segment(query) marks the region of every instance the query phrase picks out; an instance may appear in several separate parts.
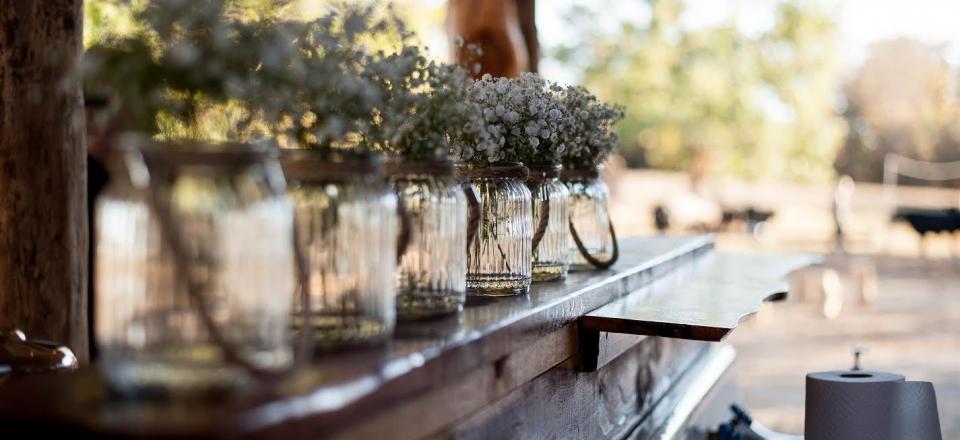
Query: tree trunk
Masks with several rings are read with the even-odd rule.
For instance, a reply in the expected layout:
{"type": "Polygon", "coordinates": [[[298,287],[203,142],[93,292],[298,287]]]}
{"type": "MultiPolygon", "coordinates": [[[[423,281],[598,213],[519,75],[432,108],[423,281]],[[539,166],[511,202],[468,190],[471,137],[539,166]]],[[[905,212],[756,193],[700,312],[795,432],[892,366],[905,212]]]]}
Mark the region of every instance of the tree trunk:
{"type": "Polygon", "coordinates": [[[15,326],[25,331],[29,337],[46,339],[68,345],[82,361],[88,353],[86,308],[87,250],[86,174],[85,127],[80,80],[70,74],[82,51],[82,0],[0,0],[0,157],[0,326],[15,326]]]}

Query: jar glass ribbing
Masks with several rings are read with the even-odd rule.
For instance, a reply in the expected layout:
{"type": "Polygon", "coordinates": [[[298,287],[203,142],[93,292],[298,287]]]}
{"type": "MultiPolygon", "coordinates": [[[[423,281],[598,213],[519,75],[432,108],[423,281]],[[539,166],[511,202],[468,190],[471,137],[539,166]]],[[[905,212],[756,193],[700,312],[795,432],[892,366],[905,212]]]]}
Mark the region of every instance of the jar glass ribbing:
{"type": "MultiPolygon", "coordinates": [[[[564,177],[563,182],[569,191],[569,206],[570,220],[589,254],[599,260],[605,260],[610,257],[613,247],[612,239],[609,232],[609,225],[610,221],[607,209],[609,192],[606,184],[599,177],[564,177]]],[[[595,268],[585,259],[571,239],[568,245],[568,260],[570,264],[569,270],[575,271],[591,270],[595,268]]]]}
{"type": "Polygon", "coordinates": [[[219,333],[250,365],[263,370],[287,368],[292,359],[288,337],[291,295],[295,288],[291,206],[286,199],[282,171],[267,151],[244,145],[230,146],[150,144],[142,148],[123,148],[111,183],[96,204],[96,298],[95,331],[102,369],[110,385],[121,393],[160,392],[182,395],[202,394],[249,383],[249,371],[228,360],[223,349],[205,325],[195,296],[191,297],[176,266],[168,237],[162,237],[157,215],[148,207],[146,189],[130,181],[143,182],[149,170],[149,183],[179,229],[180,241],[185,244],[188,265],[198,280],[207,306],[205,312],[219,333]]]}
{"type": "MultiPolygon", "coordinates": [[[[382,157],[368,154],[292,150],[283,152],[282,161],[289,183],[289,194],[294,205],[296,226],[307,259],[309,287],[311,297],[310,326],[316,346],[321,349],[331,349],[382,344],[389,336],[395,325],[395,283],[397,223],[397,198],[386,182],[382,157]]],[[[302,320],[300,307],[295,303],[293,320],[297,329],[301,328],[302,320]]]]}
{"type": "Polygon", "coordinates": [[[400,164],[392,175],[393,185],[409,216],[411,228],[409,245],[401,259],[397,271],[397,313],[399,319],[419,319],[459,312],[465,303],[467,253],[466,249],[467,205],[463,190],[453,175],[452,164],[400,164]]]}
{"type": "Polygon", "coordinates": [[[478,228],[468,253],[467,287],[469,295],[482,296],[499,296],[524,294],[529,291],[532,272],[532,259],[531,248],[533,233],[531,194],[521,177],[485,177],[480,169],[481,175],[471,177],[472,187],[480,203],[478,228]]]}
{"type": "Polygon", "coordinates": [[[546,215],[546,227],[542,237],[532,251],[533,260],[532,273],[533,282],[553,281],[566,277],[568,269],[568,252],[569,240],[568,217],[568,205],[569,193],[565,185],[560,182],[556,174],[557,170],[552,169],[545,171],[533,169],[527,183],[532,195],[532,210],[534,230],[535,235],[542,220],[541,216],[546,215]],[[548,204],[548,209],[544,209],[544,204],[548,204]]]}

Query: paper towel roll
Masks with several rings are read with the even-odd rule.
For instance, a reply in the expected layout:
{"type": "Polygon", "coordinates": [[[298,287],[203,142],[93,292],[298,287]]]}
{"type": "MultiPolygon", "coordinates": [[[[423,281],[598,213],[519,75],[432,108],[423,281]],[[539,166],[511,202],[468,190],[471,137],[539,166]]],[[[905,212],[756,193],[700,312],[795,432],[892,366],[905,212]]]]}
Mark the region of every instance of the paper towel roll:
{"type": "Polygon", "coordinates": [[[808,374],[806,384],[805,438],[809,440],[898,440],[905,439],[940,440],[939,420],[932,385],[920,382],[906,382],[902,375],[867,371],[834,371],[808,374]]]}
{"type": "Polygon", "coordinates": [[[898,438],[922,440],[938,440],[942,439],[935,393],[933,385],[929,382],[906,381],[897,388],[900,394],[896,400],[899,404],[900,422],[897,427],[898,433],[898,438]]]}

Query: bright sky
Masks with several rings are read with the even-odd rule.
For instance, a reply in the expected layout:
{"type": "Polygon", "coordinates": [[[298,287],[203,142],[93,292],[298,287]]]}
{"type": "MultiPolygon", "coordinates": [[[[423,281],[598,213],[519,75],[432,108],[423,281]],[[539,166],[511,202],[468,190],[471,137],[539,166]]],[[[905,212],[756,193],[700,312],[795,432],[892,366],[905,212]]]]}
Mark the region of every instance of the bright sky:
{"type": "MultiPolygon", "coordinates": [[[[871,44],[902,36],[911,37],[930,44],[944,44],[944,54],[947,61],[956,68],[960,68],[960,0],[802,0],[817,3],[837,19],[840,29],[840,44],[842,60],[850,71],[860,66],[866,57],[871,44]]],[[[630,20],[645,24],[650,18],[648,3],[643,0],[538,0],[537,5],[537,23],[542,46],[549,47],[569,42],[572,36],[563,17],[575,4],[583,5],[594,10],[602,8],[601,20],[593,25],[598,29],[616,29],[616,23],[621,20],[630,20]]],[[[694,28],[736,21],[740,29],[747,34],[759,34],[773,25],[775,7],[784,0],[686,0],[686,9],[681,21],[683,28],[694,28]]],[[[424,18],[417,23],[422,39],[432,50],[437,59],[446,59],[447,45],[441,10],[446,0],[394,0],[411,7],[412,11],[424,11],[424,18]]],[[[540,65],[544,75],[560,82],[575,81],[563,67],[546,60],[540,65]]],[[[316,0],[300,0],[308,4],[316,0]]]]}
{"type": "Polygon", "coordinates": [[[840,14],[840,20],[845,52],[851,59],[862,62],[867,47],[871,43],[900,36],[909,36],[928,43],[937,44],[946,43],[945,54],[947,61],[955,67],[960,65],[960,2],[952,0],[846,0],[840,14]]]}
{"type": "MultiPolygon", "coordinates": [[[[956,67],[960,64],[960,0],[819,0],[820,4],[838,20],[841,38],[840,44],[843,60],[848,68],[856,68],[863,62],[872,43],[904,36],[911,37],[927,43],[945,45],[944,55],[949,63],[956,67]]],[[[735,20],[742,31],[749,34],[762,32],[773,24],[775,8],[779,0],[686,0],[687,7],[682,18],[682,26],[690,28],[720,24],[735,20]]],[[[648,21],[651,13],[644,0],[539,0],[537,21],[541,40],[545,46],[565,41],[567,37],[563,15],[575,3],[594,8],[601,6],[609,20],[630,19],[642,23],[648,21]]],[[[546,76],[561,80],[568,79],[560,66],[547,63],[542,67],[546,76]]],[[[613,28],[612,23],[596,23],[600,27],[613,28]]]]}

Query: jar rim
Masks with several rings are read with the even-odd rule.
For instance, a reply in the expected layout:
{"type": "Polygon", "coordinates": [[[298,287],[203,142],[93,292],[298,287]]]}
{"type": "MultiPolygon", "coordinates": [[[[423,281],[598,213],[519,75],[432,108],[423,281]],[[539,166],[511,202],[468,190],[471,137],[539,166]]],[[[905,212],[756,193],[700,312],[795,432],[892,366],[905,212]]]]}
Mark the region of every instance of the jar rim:
{"type": "Polygon", "coordinates": [[[565,168],[561,171],[560,175],[562,179],[591,179],[600,177],[601,166],[597,166],[590,168],[575,168],[571,169],[565,168]]]}
{"type": "Polygon", "coordinates": [[[276,158],[277,152],[272,143],[267,141],[261,142],[217,142],[182,140],[154,140],[140,134],[125,134],[116,148],[121,152],[128,152],[139,151],[148,164],[159,164],[171,166],[188,165],[247,166],[276,158]]]}
{"type": "Polygon", "coordinates": [[[559,164],[539,164],[535,165],[526,165],[531,171],[548,172],[557,171],[555,172],[560,172],[563,167],[559,164]]]}
{"type": "Polygon", "coordinates": [[[392,176],[398,176],[414,174],[419,174],[439,176],[450,176],[454,175],[455,165],[452,160],[437,160],[433,161],[396,161],[388,162],[386,166],[386,173],[392,176]]]}
{"type": "Polygon", "coordinates": [[[529,169],[520,162],[499,162],[491,165],[482,167],[472,166],[458,166],[456,170],[457,176],[463,178],[511,178],[526,179],[529,174],[529,169]]]}
{"type": "Polygon", "coordinates": [[[556,165],[547,167],[543,166],[535,167],[531,167],[528,177],[528,180],[537,182],[538,180],[540,182],[560,177],[561,165],[556,165]]]}
{"type": "Polygon", "coordinates": [[[385,157],[382,153],[361,151],[319,149],[283,149],[280,155],[280,161],[285,174],[288,178],[298,180],[313,180],[346,179],[367,176],[384,176],[385,157]]]}

